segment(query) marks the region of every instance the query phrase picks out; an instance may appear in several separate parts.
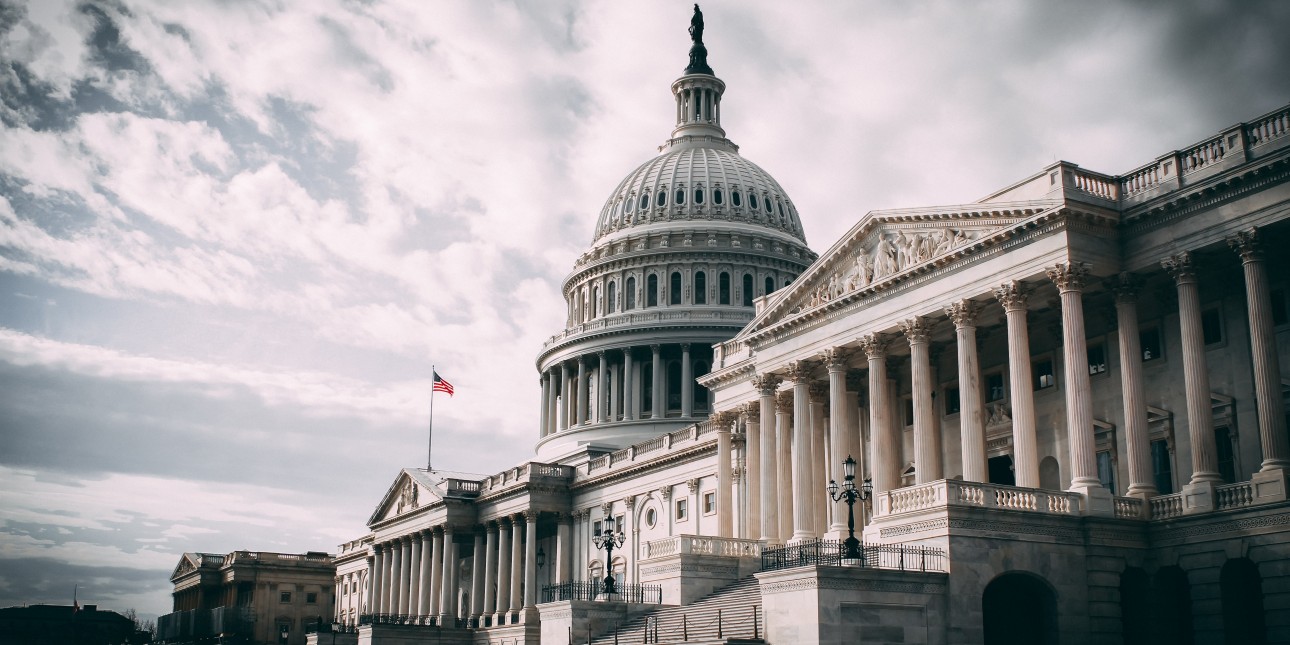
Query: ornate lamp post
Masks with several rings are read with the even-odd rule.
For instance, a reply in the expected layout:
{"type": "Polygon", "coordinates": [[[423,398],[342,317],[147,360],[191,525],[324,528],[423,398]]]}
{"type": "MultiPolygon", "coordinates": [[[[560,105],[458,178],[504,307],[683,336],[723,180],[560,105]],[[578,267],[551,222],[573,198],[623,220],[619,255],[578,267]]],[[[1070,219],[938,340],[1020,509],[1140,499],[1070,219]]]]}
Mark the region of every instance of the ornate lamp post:
{"type": "Polygon", "coordinates": [[[870,497],[872,486],[870,479],[865,479],[860,488],[856,488],[855,481],[856,461],[849,455],[844,462],[844,481],[841,486],[834,480],[830,480],[827,489],[829,495],[835,501],[841,501],[845,500],[848,505],[848,528],[849,536],[844,542],[845,551],[842,558],[853,560],[863,558],[860,542],[854,535],[854,505],[857,500],[866,500],[870,497]]]}
{"type": "Polygon", "coordinates": [[[623,545],[625,540],[625,535],[621,530],[615,531],[615,523],[612,515],[606,517],[603,522],[603,531],[597,531],[592,538],[593,542],[597,549],[602,549],[606,551],[606,576],[603,583],[603,593],[609,595],[616,594],[615,581],[612,571],[612,553],[614,549],[623,545]]]}

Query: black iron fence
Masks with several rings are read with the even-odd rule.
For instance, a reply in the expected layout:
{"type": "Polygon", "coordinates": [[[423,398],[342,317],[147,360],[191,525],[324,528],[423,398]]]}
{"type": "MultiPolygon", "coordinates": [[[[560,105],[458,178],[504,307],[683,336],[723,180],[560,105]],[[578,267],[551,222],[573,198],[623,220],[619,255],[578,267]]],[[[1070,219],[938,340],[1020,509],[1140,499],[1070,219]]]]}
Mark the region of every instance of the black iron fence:
{"type": "Polygon", "coordinates": [[[362,614],[359,618],[359,625],[383,624],[388,625],[412,625],[446,627],[466,627],[466,621],[462,619],[437,615],[384,614],[362,614]]]}
{"type": "MultiPolygon", "coordinates": [[[[573,600],[595,600],[603,596],[604,586],[603,581],[572,581],[543,586],[543,602],[549,602],[573,600]]],[[[662,604],[662,588],[658,585],[626,584],[615,584],[614,593],[608,598],[614,601],[638,604],[662,604]]]]}
{"type": "Polygon", "coordinates": [[[331,633],[342,634],[356,634],[359,626],[345,623],[326,623],[319,621],[314,621],[306,624],[305,629],[306,634],[318,633],[323,634],[331,633]]]}
{"type": "Polygon", "coordinates": [[[745,608],[716,609],[714,615],[713,610],[646,616],[643,627],[643,643],[682,642],[696,641],[701,642],[722,641],[726,639],[762,639],[762,621],[759,604],[745,608]]]}
{"type": "Polygon", "coordinates": [[[882,545],[865,544],[861,546],[861,559],[853,560],[844,558],[845,547],[842,542],[833,540],[812,539],[793,544],[763,549],[761,570],[766,571],[811,565],[858,566],[865,568],[944,572],[944,551],[940,548],[927,546],[898,544],[882,545]]]}

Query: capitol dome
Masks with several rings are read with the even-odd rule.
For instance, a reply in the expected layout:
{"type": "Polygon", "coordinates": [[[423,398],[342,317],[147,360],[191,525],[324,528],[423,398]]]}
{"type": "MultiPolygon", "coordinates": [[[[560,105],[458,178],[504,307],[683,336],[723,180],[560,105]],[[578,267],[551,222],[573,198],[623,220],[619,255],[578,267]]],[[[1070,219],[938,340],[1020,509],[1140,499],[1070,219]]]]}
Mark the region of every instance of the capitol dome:
{"type": "Polygon", "coordinates": [[[711,410],[710,393],[695,380],[712,369],[713,345],[730,339],[753,319],[759,302],[797,277],[817,257],[806,244],[798,212],[782,187],[766,171],[742,157],[721,126],[722,99],[726,86],[707,65],[700,24],[685,73],[671,85],[676,107],[674,128],[657,155],[628,174],[602,206],[590,247],[577,258],[561,289],[568,307],[565,328],[546,340],[536,360],[543,394],[537,457],[546,462],[577,463],[684,427],[706,418],[711,410]]]}

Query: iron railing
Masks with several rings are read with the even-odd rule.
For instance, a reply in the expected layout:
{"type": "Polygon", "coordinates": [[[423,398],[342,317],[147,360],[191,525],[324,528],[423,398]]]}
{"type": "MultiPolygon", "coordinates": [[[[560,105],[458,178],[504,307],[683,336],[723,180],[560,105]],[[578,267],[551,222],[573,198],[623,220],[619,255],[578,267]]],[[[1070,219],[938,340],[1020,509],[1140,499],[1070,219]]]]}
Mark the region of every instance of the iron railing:
{"type": "Polygon", "coordinates": [[[467,623],[463,619],[451,617],[445,617],[438,615],[383,614],[362,614],[359,618],[359,625],[385,624],[390,625],[413,625],[447,627],[463,627],[467,623]]]}
{"type": "Polygon", "coordinates": [[[861,558],[857,560],[844,559],[845,546],[842,542],[833,540],[811,539],[790,545],[765,548],[762,553],[761,571],[767,571],[811,565],[858,566],[865,568],[944,572],[944,550],[936,547],[899,544],[883,545],[865,544],[861,546],[861,558]]]}
{"type": "MultiPolygon", "coordinates": [[[[642,643],[685,642],[695,641],[702,642],[723,641],[727,639],[748,639],[759,640],[762,636],[762,618],[759,604],[748,608],[731,608],[702,612],[645,616],[642,643]]],[[[633,630],[629,637],[637,637],[639,630],[633,630]]]]}
{"type": "MultiPolygon", "coordinates": [[[[570,581],[543,587],[544,602],[575,600],[595,600],[603,595],[604,583],[600,581],[570,581]]],[[[610,600],[636,604],[662,604],[662,589],[659,585],[625,584],[616,584],[610,600]]]]}

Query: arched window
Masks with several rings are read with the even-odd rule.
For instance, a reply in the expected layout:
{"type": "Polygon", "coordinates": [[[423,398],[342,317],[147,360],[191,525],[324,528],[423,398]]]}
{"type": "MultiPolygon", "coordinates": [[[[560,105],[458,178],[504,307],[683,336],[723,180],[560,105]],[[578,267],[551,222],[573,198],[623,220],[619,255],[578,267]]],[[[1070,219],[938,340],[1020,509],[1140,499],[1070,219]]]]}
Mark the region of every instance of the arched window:
{"type": "Polygon", "coordinates": [[[668,299],[670,305],[680,305],[682,298],[682,275],[678,272],[673,272],[670,277],[670,281],[668,299]]]}
{"type": "Polygon", "coordinates": [[[730,305],[730,276],[726,271],[719,274],[719,304],[726,305],[730,305]]]}
{"type": "Polygon", "coordinates": [[[720,188],[716,188],[713,192],[713,201],[715,205],[722,205],[724,202],[723,196],[723,192],[720,188]]]}
{"type": "Polygon", "coordinates": [[[625,212],[629,214],[634,211],[634,200],[629,196],[624,202],[625,212]]]}
{"type": "Polygon", "coordinates": [[[704,192],[702,188],[695,188],[694,195],[694,204],[704,204],[704,192]]]}
{"type": "Polygon", "coordinates": [[[736,190],[731,193],[732,205],[735,207],[741,207],[741,195],[739,191],[736,190]]]}
{"type": "Polygon", "coordinates": [[[709,363],[703,361],[694,362],[693,373],[696,379],[692,384],[693,388],[693,395],[694,407],[696,411],[707,411],[709,408],[709,392],[707,388],[698,383],[697,378],[707,374],[710,369],[709,363]]]}
{"type": "Polygon", "coordinates": [[[606,312],[609,314],[615,313],[616,307],[616,283],[612,281],[608,283],[607,292],[608,296],[606,306],[606,312]]]}
{"type": "Polygon", "coordinates": [[[685,192],[683,188],[678,188],[675,192],[675,198],[674,202],[678,205],[685,204],[685,192]]]}
{"type": "Polygon", "coordinates": [[[600,288],[598,285],[593,287],[591,305],[591,318],[596,318],[599,314],[600,288]]]}
{"type": "Polygon", "coordinates": [[[769,295],[775,291],[774,280],[772,277],[768,276],[765,278],[764,291],[764,295],[769,295]]]}
{"type": "Polygon", "coordinates": [[[667,197],[667,190],[659,190],[656,195],[656,200],[655,205],[658,207],[662,207],[666,205],[667,197]]]}
{"type": "Polygon", "coordinates": [[[625,292],[625,310],[631,310],[635,308],[636,304],[636,281],[634,277],[628,277],[626,281],[625,292]]]}
{"type": "Polygon", "coordinates": [[[1003,644],[1020,643],[1049,645],[1057,643],[1057,598],[1046,580],[1026,573],[1010,572],[997,577],[987,585],[982,596],[982,625],[985,644],[1003,644]]]}
{"type": "Polygon", "coordinates": [[[753,210],[757,210],[759,208],[759,204],[757,196],[755,193],[750,193],[748,197],[750,206],[753,210]]]}
{"type": "Polygon", "coordinates": [[[672,361],[667,364],[665,375],[666,379],[665,390],[667,393],[667,398],[665,399],[667,412],[680,412],[682,408],[682,390],[683,384],[682,377],[682,367],[680,361],[672,361]]]}
{"type": "Polygon", "coordinates": [[[784,208],[782,200],[781,202],[777,202],[778,211],[781,219],[781,223],[787,224],[787,217],[784,208]]]}
{"type": "Polygon", "coordinates": [[[693,300],[695,304],[706,304],[706,273],[702,271],[695,272],[694,283],[694,296],[693,300]]]}
{"type": "Polygon", "coordinates": [[[654,307],[658,306],[658,278],[656,274],[651,274],[647,277],[646,292],[646,298],[645,307],[654,307]]]}
{"type": "Polygon", "coordinates": [[[648,193],[641,193],[639,200],[639,209],[643,211],[647,209],[649,205],[649,197],[648,193]]]}
{"type": "Polygon", "coordinates": [[[753,306],[753,297],[754,299],[753,287],[754,283],[752,275],[747,273],[743,275],[742,294],[743,306],[753,306]]]}

